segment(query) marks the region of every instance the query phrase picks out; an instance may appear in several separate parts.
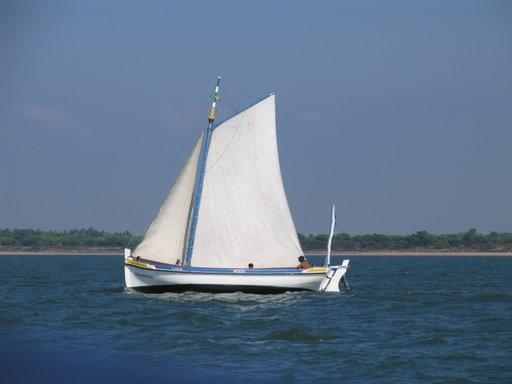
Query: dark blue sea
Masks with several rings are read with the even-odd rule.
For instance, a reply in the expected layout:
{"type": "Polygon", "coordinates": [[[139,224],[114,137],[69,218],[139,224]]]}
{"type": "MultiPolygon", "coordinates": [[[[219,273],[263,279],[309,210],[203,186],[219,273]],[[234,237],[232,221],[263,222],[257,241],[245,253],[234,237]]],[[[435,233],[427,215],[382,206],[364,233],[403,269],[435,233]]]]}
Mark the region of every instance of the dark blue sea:
{"type": "Polygon", "coordinates": [[[275,295],[223,294],[139,294],[123,288],[123,256],[0,256],[0,383],[109,383],[120,381],[127,383],[217,382],[334,383],[512,383],[512,257],[352,257],[348,278],[353,288],[350,293],[332,294],[307,292],[275,295]]]}

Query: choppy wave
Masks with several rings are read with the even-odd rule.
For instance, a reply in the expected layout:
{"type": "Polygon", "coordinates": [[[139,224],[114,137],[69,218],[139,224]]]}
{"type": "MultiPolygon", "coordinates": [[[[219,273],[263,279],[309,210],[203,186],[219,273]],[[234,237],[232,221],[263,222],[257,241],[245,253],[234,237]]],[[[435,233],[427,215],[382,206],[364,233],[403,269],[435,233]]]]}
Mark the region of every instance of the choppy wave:
{"type": "Polygon", "coordinates": [[[21,350],[14,359],[6,352],[5,361],[16,364],[18,360],[30,360],[31,352],[44,357],[34,362],[59,370],[63,364],[47,358],[60,353],[70,370],[96,372],[101,379],[109,376],[100,366],[104,363],[121,371],[127,367],[129,374],[112,378],[133,383],[142,377],[163,382],[176,377],[182,382],[397,382],[512,382],[511,328],[512,308],[512,259],[397,257],[354,257],[348,276],[354,290],[349,294],[325,294],[301,292],[272,295],[186,293],[144,294],[123,287],[122,258],[114,256],[95,258],[92,265],[87,257],[5,257],[1,258],[0,338],[21,350]],[[92,361],[92,367],[82,365],[84,361],[92,361]]]}

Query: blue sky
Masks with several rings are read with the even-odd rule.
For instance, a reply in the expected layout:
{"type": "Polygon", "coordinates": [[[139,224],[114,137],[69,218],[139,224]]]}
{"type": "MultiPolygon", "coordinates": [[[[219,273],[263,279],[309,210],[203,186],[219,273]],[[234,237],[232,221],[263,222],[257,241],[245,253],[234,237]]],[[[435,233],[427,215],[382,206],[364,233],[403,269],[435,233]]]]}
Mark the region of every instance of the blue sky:
{"type": "Polygon", "coordinates": [[[204,123],[208,100],[217,75],[223,74],[221,115],[228,115],[272,91],[277,91],[278,135],[282,170],[289,201],[298,230],[305,233],[327,232],[331,202],[337,205],[341,231],[356,233],[460,232],[474,226],[481,231],[512,231],[512,123],[512,3],[507,1],[467,1],[322,1],[278,2],[66,1],[3,1],[0,11],[0,227],[30,227],[46,229],[66,229],[89,226],[109,230],[131,230],[142,234],[158,209],[204,123]]]}

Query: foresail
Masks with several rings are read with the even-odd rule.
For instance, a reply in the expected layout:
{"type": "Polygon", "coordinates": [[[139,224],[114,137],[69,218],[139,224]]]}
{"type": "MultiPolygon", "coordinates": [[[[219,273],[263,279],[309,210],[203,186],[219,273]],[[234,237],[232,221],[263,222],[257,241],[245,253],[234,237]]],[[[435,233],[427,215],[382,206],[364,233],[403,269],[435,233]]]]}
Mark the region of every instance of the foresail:
{"type": "Polygon", "coordinates": [[[281,176],[276,137],[275,108],[275,96],[272,95],[262,101],[225,122],[214,129],[209,149],[194,246],[191,259],[191,265],[205,267],[237,267],[244,268],[252,262],[256,268],[287,267],[296,265],[298,255],[303,254],[288,205],[281,176]]]}
{"type": "Polygon", "coordinates": [[[173,186],[163,205],[160,209],[157,216],[150,226],[143,240],[133,253],[133,255],[159,262],[168,263],[175,263],[178,259],[182,260],[186,239],[188,227],[190,209],[192,200],[195,181],[198,162],[202,140],[202,135],[195,146],[185,165],[173,186]]]}

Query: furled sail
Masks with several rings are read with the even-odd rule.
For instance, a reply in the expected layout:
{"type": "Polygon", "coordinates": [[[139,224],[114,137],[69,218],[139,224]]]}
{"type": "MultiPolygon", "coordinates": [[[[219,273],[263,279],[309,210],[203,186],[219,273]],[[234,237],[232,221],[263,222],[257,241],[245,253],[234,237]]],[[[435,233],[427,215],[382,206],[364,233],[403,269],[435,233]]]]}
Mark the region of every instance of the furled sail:
{"type": "Polygon", "coordinates": [[[256,268],[285,267],[294,266],[297,262],[297,257],[303,253],[297,235],[287,202],[281,175],[277,148],[275,114],[275,96],[271,95],[255,105],[233,117],[214,129],[209,149],[194,246],[191,259],[191,266],[210,267],[237,267],[244,268],[252,262],[256,268]]]}
{"type": "Polygon", "coordinates": [[[183,253],[187,237],[187,233],[189,222],[189,214],[192,201],[197,169],[202,140],[202,135],[195,146],[179,176],[178,177],[164,203],[160,209],[157,216],[150,226],[143,240],[133,253],[133,255],[159,262],[168,263],[175,263],[178,259],[182,260],[183,253]]]}

